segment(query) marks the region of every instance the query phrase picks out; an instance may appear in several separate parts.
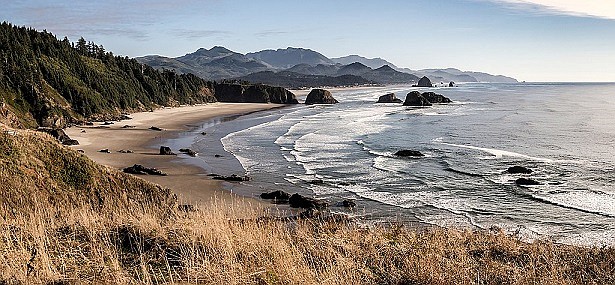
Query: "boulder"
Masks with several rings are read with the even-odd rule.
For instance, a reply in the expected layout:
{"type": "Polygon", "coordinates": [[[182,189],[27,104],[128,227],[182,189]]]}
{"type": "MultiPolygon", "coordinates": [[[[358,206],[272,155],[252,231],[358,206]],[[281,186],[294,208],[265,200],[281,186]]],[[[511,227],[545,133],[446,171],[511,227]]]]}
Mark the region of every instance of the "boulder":
{"type": "Polygon", "coordinates": [[[448,87],[455,87],[455,82],[451,81],[451,83],[450,81],[448,87]]]}
{"type": "Polygon", "coordinates": [[[391,93],[384,95],[380,96],[377,102],[378,103],[402,103],[402,100],[396,97],[397,96],[393,93],[391,93]]]}
{"type": "Polygon", "coordinates": [[[519,166],[512,166],[514,167],[509,167],[507,170],[508,173],[513,174],[531,174],[533,171],[530,169],[525,167],[519,166]]]}
{"type": "Polygon", "coordinates": [[[433,85],[429,78],[425,76],[421,78],[416,86],[419,87],[433,87],[433,85]]]}
{"type": "Polygon", "coordinates": [[[517,178],[519,179],[515,180],[515,184],[519,186],[529,186],[536,185],[540,185],[542,184],[532,179],[526,178],[517,178]]]}
{"type": "Polygon", "coordinates": [[[158,127],[152,126],[148,129],[156,131],[163,131],[163,129],[158,127]]]}
{"type": "Polygon", "coordinates": [[[173,153],[170,147],[166,146],[160,146],[159,154],[162,155],[175,155],[175,153],[173,153]]]}
{"type": "Polygon", "coordinates": [[[99,152],[104,153],[110,153],[112,152],[108,149],[102,149],[100,150],[99,151],[99,152]]]}
{"type": "Polygon", "coordinates": [[[166,176],[167,174],[158,170],[155,168],[148,168],[143,166],[139,164],[132,165],[134,166],[123,168],[123,172],[132,174],[147,175],[151,175],[166,176]]]}
{"type": "Polygon", "coordinates": [[[306,105],[319,104],[334,104],[339,103],[332,95],[329,91],[322,89],[312,89],[308,95],[307,96],[305,102],[306,105]]]}
{"type": "Polygon", "coordinates": [[[448,98],[442,95],[434,93],[435,92],[425,92],[421,94],[421,96],[429,101],[430,103],[435,104],[452,103],[452,101],[448,98]]]}
{"type": "Polygon", "coordinates": [[[421,152],[413,150],[400,150],[395,153],[396,156],[409,157],[422,157],[425,155],[421,153],[421,152]]]}
{"type": "Polygon", "coordinates": [[[295,193],[289,199],[290,206],[294,208],[317,209],[323,209],[327,207],[328,205],[326,202],[312,198],[306,197],[299,194],[295,193]]]}
{"type": "Polygon", "coordinates": [[[408,93],[405,100],[403,104],[405,106],[420,106],[418,107],[425,106],[432,106],[432,104],[417,91],[413,91],[409,93],[408,93]]]}
{"type": "Polygon", "coordinates": [[[122,149],[124,150],[120,150],[117,152],[122,153],[134,153],[134,151],[130,150],[126,150],[122,149]]]}
{"type": "Polygon", "coordinates": [[[278,190],[276,191],[271,192],[267,193],[263,193],[259,196],[263,199],[272,199],[278,201],[288,201],[291,195],[289,193],[282,191],[278,190]]]}

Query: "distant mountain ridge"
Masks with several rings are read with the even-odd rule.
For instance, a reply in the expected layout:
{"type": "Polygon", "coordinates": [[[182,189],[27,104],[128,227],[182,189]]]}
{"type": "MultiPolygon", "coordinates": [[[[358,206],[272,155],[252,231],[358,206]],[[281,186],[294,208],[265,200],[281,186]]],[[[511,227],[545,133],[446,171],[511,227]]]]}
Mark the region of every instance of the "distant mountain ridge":
{"type": "Polygon", "coordinates": [[[413,70],[406,68],[401,68],[383,58],[368,58],[356,55],[334,58],[329,58],[318,52],[310,49],[289,47],[284,49],[266,50],[244,54],[239,53],[220,46],[215,46],[210,49],[201,48],[194,52],[174,58],[153,55],[135,58],[140,62],[158,69],[171,69],[181,73],[191,73],[208,80],[220,80],[227,79],[250,80],[260,79],[257,83],[276,84],[272,82],[286,82],[285,87],[294,87],[301,82],[315,84],[301,87],[313,87],[331,84],[335,86],[363,84],[412,84],[417,82],[419,77],[426,76],[436,83],[461,82],[517,82],[515,78],[499,75],[492,75],[487,73],[470,71],[462,71],[454,68],[413,70]],[[310,80],[306,79],[305,75],[311,75],[310,80]],[[284,75],[288,78],[274,78],[284,75]],[[351,75],[356,77],[342,77],[346,75],[351,75]]]}

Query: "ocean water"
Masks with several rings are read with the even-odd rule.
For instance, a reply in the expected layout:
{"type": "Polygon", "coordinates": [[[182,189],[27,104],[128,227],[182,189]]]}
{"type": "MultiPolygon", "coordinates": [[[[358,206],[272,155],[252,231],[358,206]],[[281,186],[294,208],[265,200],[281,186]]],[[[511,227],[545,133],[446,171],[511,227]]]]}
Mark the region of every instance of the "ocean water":
{"type": "MultiPolygon", "coordinates": [[[[464,84],[455,88],[435,88],[431,90],[451,98],[455,103],[427,108],[404,107],[400,104],[375,104],[379,96],[393,91],[402,101],[408,92],[423,89],[401,86],[339,91],[332,94],[342,103],[336,105],[296,106],[247,116],[222,124],[206,127],[222,130],[219,137],[212,136],[211,140],[220,140],[222,148],[238,160],[242,168],[254,180],[236,188],[243,194],[256,196],[262,192],[279,189],[311,195],[334,202],[354,198],[358,205],[353,214],[375,221],[415,221],[439,226],[488,228],[495,225],[528,239],[545,238],[568,244],[601,245],[615,245],[615,84],[520,83],[516,84],[464,84]],[[397,157],[392,154],[401,149],[418,150],[427,156],[418,159],[397,157]],[[517,165],[525,166],[535,170],[532,175],[512,175],[505,173],[506,168],[517,165]],[[514,179],[527,176],[543,184],[525,188],[514,185],[514,179]],[[324,183],[310,183],[320,179],[324,183]]],[[[205,147],[205,143],[194,142],[194,148],[205,147]]],[[[216,169],[213,159],[208,158],[210,167],[216,169]]],[[[333,211],[348,211],[333,206],[333,211]]]]}

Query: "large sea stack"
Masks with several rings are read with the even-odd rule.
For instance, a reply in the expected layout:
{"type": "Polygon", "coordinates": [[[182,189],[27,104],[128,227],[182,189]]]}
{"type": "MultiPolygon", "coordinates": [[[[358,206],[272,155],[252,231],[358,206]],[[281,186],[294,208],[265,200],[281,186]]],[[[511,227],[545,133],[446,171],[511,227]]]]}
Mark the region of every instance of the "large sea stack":
{"type": "Polygon", "coordinates": [[[402,100],[396,97],[397,96],[393,93],[391,93],[384,95],[380,96],[378,101],[376,102],[379,103],[402,103],[402,100]]]}
{"type": "Polygon", "coordinates": [[[329,91],[322,89],[312,89],[306,98],[305,103],[306,105],[319,104],[335,104],[339,102],[332,96],[332,95],[329,91]]]}
{"type": "Polygon", "coordinates": [[[430,106],[433,104],[439,104],[452,103],[452,100],[442,95],[431,92],[427,92],[421,93],[417,91],[413,91],[408,93],[406,97],[405,101],[403,105],[406,106],[430,106]]]}
{"type": "Polygon", "coordinates": [[[429,78],[425,76],[421,78],[416,86],[419,87],[433,87],[433,85],[429,78]]]}
{"type": "Polygon", "coordinates": [[[405,102],[402,104],[405,106],[430,106],[432,105],[427,99],[422,96],[420,92],[416,91],[411,91],[413,92],[408,93],[406,97],[405,102]]]}
{"type": "Polygon", "coordinates": [[[288,104],[297,104],[298,102],[294,94],[284,88],[258,84],[254,85],[247,85],[228,83],[214,84],[215,96],[219,102],[244,103],[265,103],[288,104]]]}

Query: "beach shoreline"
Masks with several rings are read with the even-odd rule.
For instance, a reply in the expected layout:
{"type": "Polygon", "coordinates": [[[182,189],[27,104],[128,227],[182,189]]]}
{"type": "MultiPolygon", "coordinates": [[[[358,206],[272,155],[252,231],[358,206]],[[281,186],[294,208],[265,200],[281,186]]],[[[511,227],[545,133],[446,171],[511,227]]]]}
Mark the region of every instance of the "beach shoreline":
{"type": "Polygon", "coordinates": [[[158,169],[168,174],[168,176],[138,175],[138,177],[170,189],[177,195],[179,204],[188,204],[200,206],[207,206],[214,202],[230,203],[239,200],[247,200],[251,204],[264,206],[268,203],[255,199],[236,195],[225,188],[222,181],[213,180],[203,168],[187,162],[177,150],[172,149],[178,155],[159,155],[159,148],[171,139],[176,138],[184,132],[194,129],[210,120],[227,117],[247,115],[251,113],[284,107],[285,105],[258,103],[212,103],[197,105],[158,109],[151,112],[140,112],[129,115],[133,119],[114,122],[108,125],[103,122],[97,122],[89,126],[75,126],[65,129],[66,134],[80,143],[72,148],[82,151],[91,159],[101,164],[114,168],[121,169],[137,164],[158,169]],[[162,129],[162,131],[151,130],[150,126],[162,129]],[[129,151],[129,153],[123,153],[119,151],[129,151]],[[110,152],[100,152],[106,149],[110,152]]]}

